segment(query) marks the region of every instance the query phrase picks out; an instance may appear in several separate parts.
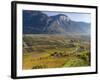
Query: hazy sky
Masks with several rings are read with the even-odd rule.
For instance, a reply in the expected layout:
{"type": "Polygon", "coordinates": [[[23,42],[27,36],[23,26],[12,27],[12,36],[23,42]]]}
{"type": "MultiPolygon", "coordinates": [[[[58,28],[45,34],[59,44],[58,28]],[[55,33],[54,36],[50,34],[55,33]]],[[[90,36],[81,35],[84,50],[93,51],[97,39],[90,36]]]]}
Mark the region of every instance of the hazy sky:
{"type": "Polygon", "coordinates": [[[69,16],[70,19],[75,21],[82,22],[86,22],[90,23],[91,21],[91,14],[87,13],[79,13],[67,12],[66,13],[62,12],[53,12],[45,11],[41,11],[44,13],[48,15],[49,16],[51,16],[59,14],[63,14],[69,16]]]}

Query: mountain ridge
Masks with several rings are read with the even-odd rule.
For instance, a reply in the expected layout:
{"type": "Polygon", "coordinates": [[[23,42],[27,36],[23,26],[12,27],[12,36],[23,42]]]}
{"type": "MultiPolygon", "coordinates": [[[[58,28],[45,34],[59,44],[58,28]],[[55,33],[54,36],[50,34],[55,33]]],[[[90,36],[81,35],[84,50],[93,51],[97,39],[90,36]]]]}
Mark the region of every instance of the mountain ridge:
{"type": "Polygon", "coordinates": [[[55,15],[53,16],[49,16],[45,14],[40,11],[33,11],[27,12],[29,11],[23,11],[23,33],[26,34],[85,34],[90,35],[90,23],[80,22],[78,22],[71,20],[69,16],[62,14],[55,15]]]}

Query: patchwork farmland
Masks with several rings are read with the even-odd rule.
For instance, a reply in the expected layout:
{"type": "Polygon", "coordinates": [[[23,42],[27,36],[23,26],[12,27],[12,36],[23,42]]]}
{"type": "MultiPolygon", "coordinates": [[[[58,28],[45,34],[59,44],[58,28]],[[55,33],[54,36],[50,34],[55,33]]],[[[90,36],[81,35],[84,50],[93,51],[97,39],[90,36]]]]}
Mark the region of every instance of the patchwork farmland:
{"type": "Polygon", "coordinates": [[[40,34],[34,35],[30,35],[26,34],[24,35],[23,36],[23,66],[22,66],[24,70],[33,69],[39,69],[50,68],[54,68],[71,67],[81,67],[88,66],[92,65],[90,63],[91,60],[90,59],[90,41],[88,36],[77,35],[73,36],[63,35],[38,35],[40,34]]]}

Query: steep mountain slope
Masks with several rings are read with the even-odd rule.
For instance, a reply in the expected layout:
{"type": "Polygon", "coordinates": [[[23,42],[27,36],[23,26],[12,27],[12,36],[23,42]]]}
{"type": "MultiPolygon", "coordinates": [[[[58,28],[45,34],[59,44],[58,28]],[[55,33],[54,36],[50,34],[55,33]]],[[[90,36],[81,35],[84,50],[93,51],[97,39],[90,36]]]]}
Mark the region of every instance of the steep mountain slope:
{"type": "Polygon", "coordinates": [[[89,36],[90,32],[90,25],[89,23],[81,22],[77,22],[73,21],[67,16],[63,14],[59,14],[54,16],[48,16],[45,14],[39,11],[23,11],[23,33],[26,34],[88,34],[89,36]]]}
{"type": "Polygon", "coordinates": [[[48,17],[47,15],[42,13],[43,12],[37,11],[32,12],[34,11],[23,11],[23,33],[27,34],[38,33],[43,33],[43,27],[46,26],[47,21],[48,17]]]}

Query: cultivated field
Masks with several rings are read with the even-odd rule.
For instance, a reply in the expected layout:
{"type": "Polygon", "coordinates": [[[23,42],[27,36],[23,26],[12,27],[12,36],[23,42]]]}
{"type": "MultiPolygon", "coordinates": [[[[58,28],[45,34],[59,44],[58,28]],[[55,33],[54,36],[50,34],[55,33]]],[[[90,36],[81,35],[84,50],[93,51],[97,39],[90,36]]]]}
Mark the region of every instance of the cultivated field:
{"type": "Polygon", "coordinates": [[[29,34],[31,35],[26,34],[28,35],[23,35],[23,69],[36,69],[49,68],[53,68],[70,67],[79,67],[88,66],[92,65],[90,63],[90,41],[88,36],[84,36],[76,35],[72,36],[64,35],[33,35],[29,34]]]}

